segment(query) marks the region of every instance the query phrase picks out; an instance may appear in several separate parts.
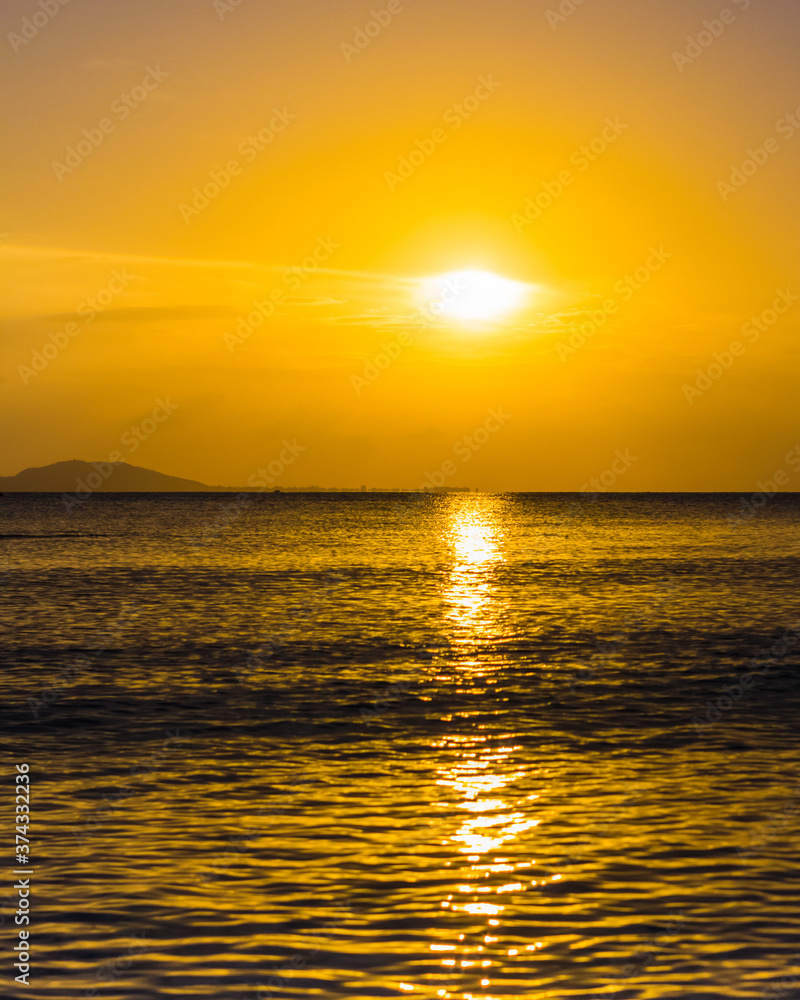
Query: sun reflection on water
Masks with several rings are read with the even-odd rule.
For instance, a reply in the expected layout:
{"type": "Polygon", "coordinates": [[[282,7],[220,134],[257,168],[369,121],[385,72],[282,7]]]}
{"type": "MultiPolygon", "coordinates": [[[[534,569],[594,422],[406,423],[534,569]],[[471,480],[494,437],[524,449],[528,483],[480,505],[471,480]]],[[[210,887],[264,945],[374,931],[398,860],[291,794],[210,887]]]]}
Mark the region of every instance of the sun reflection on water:
{"type": "Polygon", "coordinates": [[[467,647],[474,642],[488,640],[496,637],[502,609],[494,594],[494,578],[497,569],[504,561],[502,542],[502,524],[499,514],[498,501],[496,497],[471,494],[453,500],[447,511],[447,522],[442,533],[451,555],[451,561],[443,588],[444,615],[451,642],[458,647],[467,647]]]}
{"type": "Polygon", "coordinates": [[[458,926],[464,926],[463,919],[471,916],[480,922],[451,941],[440,933],[430,945],[431,952],[447,952],[438,960],[448,979],[458,972],[459,983],[451,979],[441,996],[490,1000],[491,968],[504,964],[511,952],[502,942],[502,917],[517,896],[537,884],[530,881],[531,868],[537,863],[526,855],[521,835],[537,826],[539,821],[530,815],[532,796],[522,796],[511,787],[527,777],[527,769],[518,762],[520,747],[508,737],[450,735],[434,743],[433,748],[441,755],[450,756],[452,763],[438,769],[437,783],[444,789],[447,797],[440,805],[461,815],[456,829],[442,844],[453,848],[455,864],[451,870],[456,880],[441,903],[442,909],[454,915],[458,926]]]}
{"type": "MultiPolygon", "coordinates": [[[[540,821],[532,816],[536,797],[518,790],[528,776],[528,768],[521,763],[521,748],[510,734],[483,735],[477,732],[465,735],[452,733],[430,744],[432,752],[446,763],[437,768],[437,782],[444,795],[437,805],[455,818],[452,830],[440,843],[453,854],[441,869],[453,878],[439,901],[444,921],[428,945],[440,971],[433,972],[424,988],[435,988],[437,996],[462,1000],[492,1000],[492,978],[508,965],[511,941],[503,932],[504,915],[515,908],[520,894],[535,890],[536,881],[531,879],[536,863],[527,840],[540,821]]],[[[504,610],[498,587],[498,573],[505,561],[501,498],[473,494],[449,498],[442,534],[450,556],[441,592],[444,624],[453,655],[449,674],[463,692],[478,693],[491,683],[492,665],[477,649],[503,637],[504,610]]]]}

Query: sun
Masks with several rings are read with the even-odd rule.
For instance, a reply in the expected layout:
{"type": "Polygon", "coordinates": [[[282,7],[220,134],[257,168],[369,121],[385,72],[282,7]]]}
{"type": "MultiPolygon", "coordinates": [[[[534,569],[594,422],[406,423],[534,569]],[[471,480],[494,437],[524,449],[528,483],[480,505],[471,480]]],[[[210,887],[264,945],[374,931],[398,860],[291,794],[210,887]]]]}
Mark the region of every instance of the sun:
{"type": "Polygon", "coordinates": [[[448,319],[466,323],[478,323],[500,319],[517,309],[523,304],[531,289],[529,285],[515,281],[481,270],[461,270],[422,280],[420,287],[420,306],[426,314],[443,319],[448,319]]]}

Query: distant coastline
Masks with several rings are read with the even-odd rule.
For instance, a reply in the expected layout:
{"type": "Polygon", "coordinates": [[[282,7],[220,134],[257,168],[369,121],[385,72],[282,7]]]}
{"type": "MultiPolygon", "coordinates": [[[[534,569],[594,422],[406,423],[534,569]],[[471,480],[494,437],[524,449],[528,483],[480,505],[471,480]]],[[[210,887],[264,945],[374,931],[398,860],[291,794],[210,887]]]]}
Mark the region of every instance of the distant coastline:
{"type": "Polygon", "coordinates": [[[93,493],[163,492],[168,493],[309,493],[313,492],[338,493],[403,493],[407,492],[440,493],[472,492],[471,487],[433,487],[422,489],[368,487],[364,485],[348,487],[334,487],[313,485],[303,486],[282,486],[269,489],[249,486],[237,487],[208,485],[201,482],[173,476],[121,462],[116,463],[70,460],[39,467],[28,468],[13,476],[0,477],[0,493],[26,493],[33,492],[67,494],[86,496],[93,493]]]}

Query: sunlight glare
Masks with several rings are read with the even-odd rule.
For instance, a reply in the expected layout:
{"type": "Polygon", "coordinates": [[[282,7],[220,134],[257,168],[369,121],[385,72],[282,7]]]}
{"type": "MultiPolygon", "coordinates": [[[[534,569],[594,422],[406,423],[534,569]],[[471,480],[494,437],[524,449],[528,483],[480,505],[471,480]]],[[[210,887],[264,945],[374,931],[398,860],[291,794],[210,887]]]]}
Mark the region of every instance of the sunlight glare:
{"type": "Polygon", "coordinates": [[[422,305],[426,312],[445,320],[449,319],[466,322],[478,322],[500,319],[521,306],[531,290],[531,286],[480,270],[462,270],[423,280],[421,288],[422,305]]]}

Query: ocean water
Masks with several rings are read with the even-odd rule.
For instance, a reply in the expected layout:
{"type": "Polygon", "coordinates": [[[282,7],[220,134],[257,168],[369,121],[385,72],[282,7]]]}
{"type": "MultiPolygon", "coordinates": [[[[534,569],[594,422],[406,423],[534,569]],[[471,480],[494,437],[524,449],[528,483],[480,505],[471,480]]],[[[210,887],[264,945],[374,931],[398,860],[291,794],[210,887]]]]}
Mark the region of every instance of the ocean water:
{"type": "Polygon", "coordinates": [[[800,998],[799,726],[800,711],[799,498],[784,494],[761,504],[734,495],[362,495],[266,495],[95,495],[70,512],[58,496],[11,495],[0,499],[0,576],[4,582],[0,676],[6,787],[10,805],[16,762],[31,765],[31,986],[14,985],[10,947],[16,941],[13,832],[9,827],[2,917],[4,996],[136,998],[508,998],[770,998],[800,998]]]}

